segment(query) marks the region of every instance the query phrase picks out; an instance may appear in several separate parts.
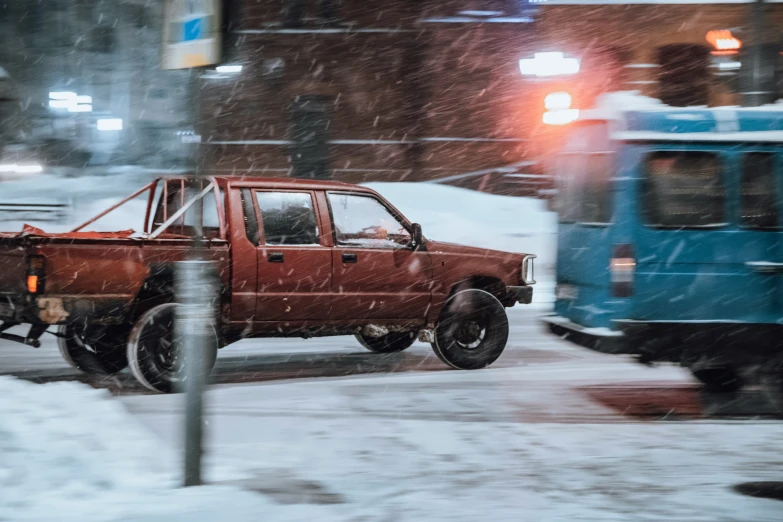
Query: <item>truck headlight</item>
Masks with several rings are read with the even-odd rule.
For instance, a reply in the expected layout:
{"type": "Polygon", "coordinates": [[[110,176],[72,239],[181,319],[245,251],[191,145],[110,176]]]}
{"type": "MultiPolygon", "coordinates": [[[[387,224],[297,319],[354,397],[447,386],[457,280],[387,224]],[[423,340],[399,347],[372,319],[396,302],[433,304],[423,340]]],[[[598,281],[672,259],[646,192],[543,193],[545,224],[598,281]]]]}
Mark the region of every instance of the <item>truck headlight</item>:
{"type": "Polygon", "coordinates": [[[538,257],[535,255],[529,254],[524,256],[522,261],[521,268],[521,278],[522,282],[526,285],[532,285],[536,283],[534,273],[534,259],[538,257]]]}

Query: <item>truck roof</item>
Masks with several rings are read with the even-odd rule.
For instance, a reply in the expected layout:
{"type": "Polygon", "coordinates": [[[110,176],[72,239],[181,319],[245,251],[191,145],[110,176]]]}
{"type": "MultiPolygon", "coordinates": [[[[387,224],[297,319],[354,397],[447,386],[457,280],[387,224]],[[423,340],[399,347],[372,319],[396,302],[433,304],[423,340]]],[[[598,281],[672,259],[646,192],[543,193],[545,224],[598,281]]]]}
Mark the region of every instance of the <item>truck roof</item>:
{"type": "Polygon", "coordinates": [[[600,98],[595,109],[583,111],[579,119],[586,122],[600,120],[610,122],[611,139],[623,141],[771,142],[783,144],[783,104],[777,104],[746,108],[742,107],[673,107],[664,105],[660,101],[629,93],[612,93],[600,98]]]}
{"type": "Polygon", "coordinates": [[[343,190],[348,189],[355,191],[372,192],[369,188],[337,181],[271,177],[249,176],[216,176],[215,178],[219,184],[224,186],[230,183],[234,186],[243,186],[263,188],[286,189],[295,189],[299,190],[306,189],[320,190],[339,189],[343,190]]]}

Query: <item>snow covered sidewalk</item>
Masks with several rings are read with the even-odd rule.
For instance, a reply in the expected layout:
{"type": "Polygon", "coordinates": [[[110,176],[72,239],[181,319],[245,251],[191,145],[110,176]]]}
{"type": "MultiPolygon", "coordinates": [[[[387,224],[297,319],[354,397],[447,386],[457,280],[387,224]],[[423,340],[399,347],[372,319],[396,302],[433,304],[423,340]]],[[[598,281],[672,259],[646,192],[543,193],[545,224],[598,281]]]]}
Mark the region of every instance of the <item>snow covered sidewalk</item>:
{"type": "Polygon", "coordinates": [[[193,522],[225,520],[255,522],[262,520],[346,520],[349,516],[329,506],[276,505],[261,495],[225,486],[214,486],[183,489],[177,488],[176,456],[160,446],[160,441],[132,418],[119,403],[107,394],[80,384],[64,383],[40,385],[0,376],[0,520],[16,521],[99,522],[193,522]]]}
{"type": "MultiPolygon", "coordinates": [[[[261,486],[277,481],[279,489],[309,483],[356,510],[378,515],[370,520],[417,521],[589,521],[746,522],[779,521],[783,506],[775,501],[744,497],[731,490],[733,485],[747,481],[780,479],[783,474],[783,459],[779,449],[783,427],[778,421],[677,421],[655,422],[635,419],[586,400],[575,387],[588,384],[664,380],[689,384],[686,373],[676,368],[648,369],[603,355],[595,359],[468,372],[449,371],[375,375],[366,377],[214,387],[207,397],[211,412],[209,462],[241,470],[242,479],[252,475],[261,486]]],[[[175,397],[124,397],[123,402],[165,440],[173,440],[181,418],[181,403],[175,397]]]]}

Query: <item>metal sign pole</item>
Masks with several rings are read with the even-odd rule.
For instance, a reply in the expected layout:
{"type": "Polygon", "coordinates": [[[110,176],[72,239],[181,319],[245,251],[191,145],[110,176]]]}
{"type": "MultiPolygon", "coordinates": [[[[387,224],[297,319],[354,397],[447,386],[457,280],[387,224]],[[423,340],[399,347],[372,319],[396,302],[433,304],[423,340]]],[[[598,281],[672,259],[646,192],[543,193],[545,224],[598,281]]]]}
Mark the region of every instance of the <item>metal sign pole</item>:
{"type": "Polygon", "coordinates": [[[178,263],[175,279],[178,302],[176,321],[177,337],[183,350],[185,370],[182,382],[185,394],[184,467],[184,486],[194,486],[202,484],[201,462],[203,451],[203,427],[204,405],[203,395],[208,367],[209,354],[216,350],[215,319],[216,315],[217,279],[213,266],[209,261],[191,260],[178,263]]]}
{"type": "MultiPolygon", "coordinates": [[[[203,449],[204,386],[217,341],[216,331],[217,321],[218,278],[212,263],[203,259],[202,250],[204,240],[202,227],[198,225],[191,260],[178,263],[175,279],[178,304],[175,326],[180,349],[184,357],[182,387],[185,394],[184,459],[184,486],[192,486],[202,484],[201,464],[203,449]]],[[[167,0],[164,6],[162,69],[191,69],[189,79],[191,122],[195,132],[199,120],[201,67],[219,63],[221,56],[220,14],[222,1],[218,0],[167,0]]],[[[193,155],[193,167],[197,178],[201,173],[198,140],[194,140],[193,155]]],[[[203,202],[200,200],[188,211],[197,217],[196,222],[203,226],[203,202]]]]}

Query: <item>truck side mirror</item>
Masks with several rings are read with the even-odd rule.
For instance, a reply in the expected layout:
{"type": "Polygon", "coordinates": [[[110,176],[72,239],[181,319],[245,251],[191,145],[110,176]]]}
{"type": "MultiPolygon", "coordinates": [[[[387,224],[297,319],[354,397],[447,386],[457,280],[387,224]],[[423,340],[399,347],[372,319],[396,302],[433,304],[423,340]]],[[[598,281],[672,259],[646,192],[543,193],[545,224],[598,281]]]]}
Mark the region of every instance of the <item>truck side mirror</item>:
{"type": "Polygon", "coordinates": [[[411,245],[414,250],[418,249],[422,242],[423,238],[422,229],[421,225],[417,223],[412,223],[412,241],[411,245]]]}

